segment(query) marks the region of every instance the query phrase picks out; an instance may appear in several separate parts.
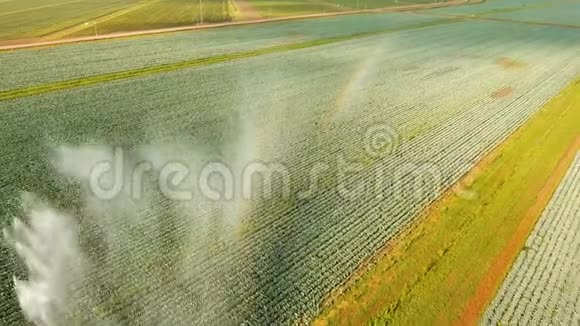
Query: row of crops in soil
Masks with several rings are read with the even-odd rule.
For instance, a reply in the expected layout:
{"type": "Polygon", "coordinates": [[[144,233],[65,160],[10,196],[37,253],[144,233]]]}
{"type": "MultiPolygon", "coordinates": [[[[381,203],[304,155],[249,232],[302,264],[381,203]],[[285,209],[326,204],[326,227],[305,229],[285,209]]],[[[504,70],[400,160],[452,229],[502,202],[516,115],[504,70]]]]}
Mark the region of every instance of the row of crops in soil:
{"type": "Polygon", "coordinates": [[[314,20],[271,23],[263,25],[251,25],[191,32],[184,32],[153,36],[96,42],[74,44],[51,48],[43,48],[20,51],[1,52],[0,74],[5,77],[0,80],[0,91],[46,83],[85,77],[93,75],[139,68],[231,53],[256,49],[283,44],[334,37],[402,28],[441,20],[441,18],[392,13],[388,14],[345,16],[314,20]]]}
{"type": "MultiPolygon", "coordinates": [[[[182,61],[209,57],[244,51],[249,51],[279,45],[344,36],[385,31],[394,31],[444,22],[453,23],[451,19],[441,17],[417,15],[402,13],[375,14],[344,16],[313,20],[271,23],[264,25],[241,26],[230,28],[213,29],[202,31],[173,33],[165,35],[75,44],[60,47],[8,52],[2,53],[2,63],[0,73],[5,77],[0,82],[0,91],[7,91],[13,89],[86,77],[94,75],[135,69],[157,65],[177,63],[182,61]]],[[[439,9],[446,13],[471,13],[488,12],[494,8],[520,9],[523,1],[490,1],[480,5],[465,6],[439,9]]],[[[532,10],[545,21],[560,22],[561,15],[544,14],[557,9],[562,11],[560,5],[554,7],[520,10],[509,14],[515,14],[532,10]]],[[[574,16],[574,10],[568,10],[567,17],[574,16]]],[[[437,13],[437,9],[424,12],[437,13]]],[[[572,6],[576,4],[566,4],[572,6]]]]}
{"type": "MultiPolygon", "coordinates": [[[[0,160],[3,168],[0,215],[7,219],[18,213],[20,191],[35,192],[59,213],[73,216],[81,239],[78,245],[88,262],[81,275],[68,275],[78,299],[63,308],[74,315],[55,317],[62,325],[73,320],[107,320],[137,325],[190,324],[284,323],[317,313],[321,299],[350,275],[360,263],[413,221],[419,211],[526,120],[580,72],[579,35],[573,30],[492,22],[465,22],[371,37],[323,46],[125,80],[0,102],[0,119],[4,122],[0,160]],[[151,188],[145,200],[134,202],[124,193],[112,201],[100,201],[81,191],[88,169],[106,156],[111,146],[123,146],[130,161],[150,160],[157,168],[174,159],[191,164],[193,170],[208,161],[221,161],[238,168],[256,160],[279,163],[288,168],[293,196],[219,202],[198,198],[185,202],[172,201],[151,188]],[[385,137],[391,151],[368,153],[366,134],[374,130],[389,132],[370,136],[385,137]],[[317,175],[318,190],[306,198],[295,194],[312,186],[312,169],[321,162],[332,168],[317,175]],[[335,172],[341,160],[357,165],[355,170],[339,178],[335,172]],[[349,191],[349,199],[336,189],[337,185],[349,191]]],[[[12,286],[12,274],[23,278],[27,271],[14,254],[2,248],[2,319],[6,324],[21,319],[12,286]]],[[[276,182],[275,195],[283,187],[276,182]]],[[[67,46],[49,51],[66,51],[67,46]]]]}
{"type": "Polygon", "coordinates": [[[580,152],[550,202],[547,206],[508,275],[482,319],[482,324],[561,325],[574,325],[580,322],[580,152]]]}

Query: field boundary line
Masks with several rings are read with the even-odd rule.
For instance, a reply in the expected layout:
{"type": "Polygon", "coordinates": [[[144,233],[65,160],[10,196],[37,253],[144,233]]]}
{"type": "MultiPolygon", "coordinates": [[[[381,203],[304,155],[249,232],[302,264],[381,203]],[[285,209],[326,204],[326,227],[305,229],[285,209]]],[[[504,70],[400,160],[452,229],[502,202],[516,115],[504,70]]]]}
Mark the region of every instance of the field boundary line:
{"type": "Polygon", "coordinates": [[[456,326],[465,325],[475,325],[479,320],[511,268],[520,251],[536,224],[545,208],[552,198],[555,192],[562,181],[577,154],[580,149],[580,135],[578,135],[560,159],[552,174],[536,197],[535,203],[526,213],[521,220],[519,225],[512,237],[489,268],[472,298],[467,304],[461,316],[455,324],[456,326]]]}
{"type": "Polygon", "coordinates": [[[51,41],[45,41],[29,43],[17,43],[19,40],[10,40],[8,45],[3,45],[0,41],[0,51],[7,51],[31,48],[55,46],[68,44],[124,38],[189,31],[218,28],[248,25],[253,25],[278,22],[292,21],[348,15],[399,12],[410,12],[414,10],[429,9],[478,4],[486,2],[488,0],[454,0],[446,2],[382,8],[328,13],[314,14],[262,19],[243,21],[238,21],[210,24],[204,24],[192,25],[168,28],[113,33],[96,36],[71,38],[51,41]]]}
{"type": "Polygon", "coordinates": [[[323,45],[327,45],[355,39],[411,30],[415,30],[460,22],[464,20],[461,19],[447,19],[407,26],[375,32],[371,32],[313,40],[295,43],[274,46],[252,50],[194,59],[178,62],[121,71],[95,75],[87,77],[31,86],[12,90],[0,91],[0,101],[12,100],[18,98],[71,89],[120,80],[140,77],[190,68],[194,68],[214,64],[253,57],[266,54],[283,52],[308,48],[323,45]]]}

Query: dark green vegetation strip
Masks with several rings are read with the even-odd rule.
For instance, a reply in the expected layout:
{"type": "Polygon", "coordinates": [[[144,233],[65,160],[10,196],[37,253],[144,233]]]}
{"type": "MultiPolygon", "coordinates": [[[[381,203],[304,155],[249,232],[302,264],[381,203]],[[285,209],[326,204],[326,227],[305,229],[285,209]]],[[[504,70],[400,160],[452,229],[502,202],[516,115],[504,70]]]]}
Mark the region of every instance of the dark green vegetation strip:
{"type": "Polygon", "coordinates": [[[302,49],[317,46],[330,44],[353,39],[375,35],[401,31],[417,29],[458,22],[463,21],[462,17],[461,18],[446,19],[423,23],[397,28],[365,33],[327,38],[289,44],[275,46],[254,50],[238,52],[210,57],[193,59],[180,62],[147,67],[142,68],[109,73],[101,74],[87,77],[38,85],[0,92],[0,101],[4,101],[19,98],[81,87],[118,80],[147,76],[154,74],[174,71],[182,69],[198,67],[240,59],[248,58],[266,54],[302,49]]]}

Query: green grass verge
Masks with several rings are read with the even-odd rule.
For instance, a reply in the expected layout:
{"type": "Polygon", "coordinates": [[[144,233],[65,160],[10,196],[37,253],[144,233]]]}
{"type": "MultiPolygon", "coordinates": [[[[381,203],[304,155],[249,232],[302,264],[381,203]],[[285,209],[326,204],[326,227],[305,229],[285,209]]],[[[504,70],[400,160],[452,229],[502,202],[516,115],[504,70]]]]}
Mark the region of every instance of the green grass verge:
{"type": "Polygon", "coordinates": [[[393,243],[360,277],[348,290],[341,295],[331,298],[331,302],[316,321],[315,325],[333,325],[394,324],[409,325],[452,324],[461,316],[466,305],[472,298],[495,260],[509,242],[555,170],[561,158],[580,132],[580,80],[566,89],[480,163],[479,171],[470,182],[470,190],[476,193],[476,199],[463,199],[451,191],[435,203],[417,226],[393,243]]]}
{"type": "Polygon", "coordinates": [[[188,68],[192,68],[240,59],[248,58],[266,54],[302,49],[321,45],[325,45],[357,38],[400,31],[417,29],[462,21],[459,19],[444,19],[435,21],[411,25],[387,30],[334,37],[269,47],[255,50],[238,52],[211,57],[201,58],[174,63],[147,67],[129,70],[96,75],[84,78],[55,82],[0,92],[0,101],[4,101],[19,98],[92,85],[102,83],[124,79],[141,77],[159,73],[169,72],[188,68]]]}

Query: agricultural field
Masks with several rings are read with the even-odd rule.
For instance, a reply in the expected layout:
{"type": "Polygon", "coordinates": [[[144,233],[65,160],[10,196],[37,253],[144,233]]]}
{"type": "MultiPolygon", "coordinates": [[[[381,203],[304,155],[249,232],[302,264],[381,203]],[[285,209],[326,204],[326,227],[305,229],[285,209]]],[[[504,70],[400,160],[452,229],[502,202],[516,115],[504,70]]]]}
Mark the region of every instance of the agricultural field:
{"type": "Polygon", "coordinates": [[[171,27],[198,24],[202,19],[206,23],[231,21],[231,16],[227,0],[220,0],[186,1],[182,0],[110,0],[104,1],[80,0],[49,3],[33,0],[21,1],[9,0],[0,2],[0,41],[33,38],[41,38],[47,40],[59,39],[69,37],[99,35],[120,32],[171,27]],[[204,11],[200,13],[200,4],[204,11]]]}
{"type": "MultiPolygon", "coordinates": [[[[310,321],[322,312],[321,302],[390,241],[402,235],[439,196],[518,129],[544,115],[520,149],[508,162],[536,162],[520,170],[527,178],[532,171],[541,176],[531,185],[518,184],[500,196],[502,207],[521,188],[537,189],[550,173],[567,141],[578,133],[576,105],[568,105],[564,113],[543,108],[580,74],[580,34],[573,28],[465,19],[408,13],[381,13],[180,33],[0,52],[0,72],[7,77],[0,81],[0,119],[4,124],[0,139],[0,214],[6,246],[0,247],[0,324],[79,325],[97,320],[109,325],[258,324],[285,324],[310,321]],[[198,177],[208,165],[229,167],[235,182],[229,199],[206,197],[198,177]],[[121,186],[121,191],[106,199],[94,192],[94,172],[104,162],[114,162],[115,172],[97,181],[121,186]],[[275,168],[269,185],[242,178],[243,171],[254,164],[275,168]],[[185,164],[187,173],[177,189],[161,182],[165,167],[185,164]],[[144,178],[133,180],[141,163],[149,164],[144,178]],[[538,134],[545,135],[546,146],[535,146],[538,134]],[[254,196],[242,196],[247,181],[254,196]],[[193,190],[190,198],[183,190],[193,190]]],[[[445,258],[447,272],[458,263],[446,253],[463,254],[468,266],[477,266],[472,247],[489,240],[481,230],[492,230],[499,240],[480,250],[485,257],[493,257],[515,226],[494,204],[488,216],[499,216],[493,222],[510,226],[498,232],[477,215],[484,193],[482,188],[475,198],[465,193],[474,210],[462,215],[464,222],[475,221],[466,234],[474,236],[457,251],[447,249],[455,243],[440,233],[444,247],[425,251],[445,258]]],[[[416,320],[433,321],[434,311],[449,303],[454,317],[481,277],[477,273],[473,278],[461,279],[428,308],[401,297],[400,321],[412,315],[415,307],[425,313],[416,320]]],[[[227,182],[210,183],[209,188],[227,190],[227,182]]],[[[490,185],[499,186],[510,174],[501,174],[490,185]]],[[[417,292],[432,298],[438,294],[424,287],[417,292]]],[[[531,200],[526,196],[515,208],[526,209],[531,200]]],[[[381,305],[371,317],[383,322],[381,305]]],[[[436,274],[429,285],[439,284],[443,274],[436,274]]],[[[411,266],[399,275],[417,275],[411,266]]]]}
{"type": "Polygon", "coordinates": [[[102,1],[86,0],[51,0],[47,1],[33,0],[20,1],[14,0],[0,1],[0,41],[20,39],[28,39],[42,37],[69,27],[83,24],[88,21],[98,17],[136,5],[139,0],[106,0],[102,1]]]}
{"type": "Polygon", "coordinates": [[[382,8],[405,5],[435,3],[441,1],[429,0],[412,0],[408,1],[388,0],[298,0],[288,1],[266,0],[247,0],[255,10],[257,10],[261,17],[269,18],[312,14],[337,12],[353,10],[372,9],[382,8]]]}
{"type": "MultiPolygon", "coordinates": [[[[520,250],[525,249],[524,242],[573,160],[580,147],[580,111],[577,104],[580,99],[580,84],[577,79],[547,104],[531,119],[486,156],[465,176],[422,214],[419,222],[391,242],[348,289],[330,297],[324,311],[315,321],[314,325],[407,324],[450,324],[473,325],[479,323],[487,305],[492,299],[520,250]]],[[[527,323],[531,325],[545,325],[545,323],[527,323]]]]}
{"type": "MultiPolygon", "coordinates": [[[[390,0],[341,0],[334,1],[314,0],[285,1],[241,0],[203,0],[199,1],[177,0],[107,0],[103,1],[87,0],[71,0],[67,1],[51,0],[47,1],[29,0],[22,1],[4,0],[0,2],[0,45],[18,42],[31,42],[41,40],[54,40],[73,37],[92,36],[114,33],[193,25],[203,23],[207,24],[228,22],[232,20],[238,20],[280,17],[338,12],[366,8],[370,9],[400,5],[398,1],[390,0]]],[[[411,0],[403,4],[417,4],[438,2],[434,0],[411,0]]]]}
{"type": "Polygon", "coordinates": [[[73,29],[65,32],[67,34],[55,35],[54,38],[61,38],[65,36],[89,36],[95,33],[107,34],[118,32],[163,28],[197,24],[202,23],[227,22],[232,19],[227,0],[206,0],[202,1],[180,0],[153,0],[144,5],[137,8],[130,8],[130,10],[121,14],[116,13],[93,20],[89,23],[96,26],[90,26],[80,29],[73,29]]]}
{"type": "Polygon", "coordinates": [[[493,301],[488,308],[482,320],[482,324],[496,325],[525,324],[575,325],[580,322],[580,190],[580,151],[568,172],[537,224],[493,301]]]}
{"type": "Polygon", "coordinates": [[[277,23],[266,26],[258,25],[190,32],[185,32],[137,38],[111,40],[106,42],[93,42],[74,44],[52,48],[49,52],[44,49],[33,49],[25,51],[2,51],[2,65],[0,65],[0,75],[7,77],[0,80],[0,91],[4,91],[37,85],[82,78],[97,75],[128,70],[134,70],[162,64],[177,64],[184,61],[221,56],[230,53],[250,52],[260,49],[303,42],[316,42],[330,39],[361,35],[368,33],[386,33],[422,27],[448,21],[440,18],[416,16],[400,14],[364,15],[335,17],[324,19],[277,23]]]}

